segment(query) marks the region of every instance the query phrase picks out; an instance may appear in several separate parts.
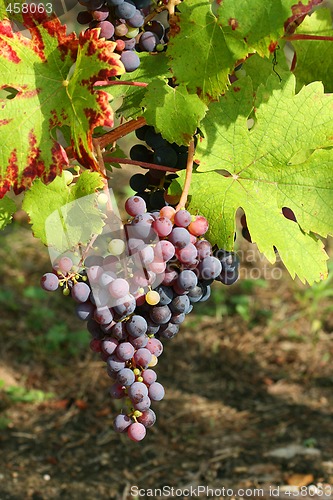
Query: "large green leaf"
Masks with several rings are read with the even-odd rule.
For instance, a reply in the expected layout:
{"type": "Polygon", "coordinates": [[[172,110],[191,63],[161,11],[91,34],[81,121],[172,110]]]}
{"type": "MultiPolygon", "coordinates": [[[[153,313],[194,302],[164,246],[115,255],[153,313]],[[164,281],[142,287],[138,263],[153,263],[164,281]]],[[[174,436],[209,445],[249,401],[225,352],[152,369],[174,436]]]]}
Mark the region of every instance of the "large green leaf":
{"type": "Polygon", "coordinates": [[[207,0],[186,0],[179,5],[179,18],[172,30],[167,52],[172,70],[178,83],[183,83],[188,86],[189,91],[195,93],[204,98],[214,99],[226,89],[228,81],[228,76],[236,61],[245,57],[248,52],[247,46],[244,40],[238,40],[228,34],[211,10],[211,2],[207,0]]]}
{"type": "Polygon", "coordinates": [[[67,186],[65,176],[59,176],[46,186],[40,180],[36,180],[29,191],[25,195],[23,208],[29,215],[35,237],[39,238],[45,245],[56,248],[60,253],[73,248],[79,244],[86,244],[93,234],[100,234],[104,224],[101,214],[97,207],[95,191],[103,186],[103,178],[96,172],[84,171],[74,185],[67,186]]]}
{"type": "Polygon", "coordinates": [[[186,0],[179,5],[179,12],[171,27],[171,36],[168,46],[167,54],[170,60],[171,69],[177,82],[185,84],[191,93],[196,93],[205,100],[213,100],[226,90],[229,82],[228,76],[232,71],[237,61],[244,59],[250,53],[258,52],[261,56],[270,56],[278,46],[278,42],[293,22],[310,12],[311,8],[323,0],[304,0],[297,3],[293,0],[225,0],[212,3],[208,0],[186,0]]]}
{"type": "Polygon", "coordinates": [[[52,180],[68,162],[64,148],[52,137],[52,130],[67,124],[70,128],[73,150],[77,159],[86,166],[97,170],[99,166],[92,150],[92,131],[97,125],[113,125],[113,114],[108,102],[107,93],[94,90],[95,81],[122,73],[124,69],[117,54],[112,53],[116,44],[98,38],[98,30],[92,30],[83,34],[77,39],[75,34],[66,35],[66,29],[57,18],[48,18],[43,14],[33,17],[25,16],[25,24],[30,30],[31,40],[20,33],[14,33],[9,21],[1,21],[0,26],[0,88],[13,88],[18,92],[13,99],[0,99],[3,117],[0,123],[0,198],[13,186],[16,193],[30,186],[35,177],[40,177],[46,182],[52,180]]]}
{"type": "MultiPolygon", "coordinates": [[[[208,217],[211,223],[209,236],[212,242],[228,249],[232,249],[235,226],[235,212],[240,206],[245,211],[251,238],[271,262],[275,261],[275,246],[292,276],[298,275],[301,280],[311,283],[326,275],[326,254],[320,241],[313,237],[312,231],[324,237],[333,234],[333,159],[331,146],[333,145],[333,96],[324,95],[322,83],[314,83],[304,88],[299,94],[295,95],[295,77],[291,75],[282,84],[272,75],[265,86],[259,87],[254,103],[249,77],[236,82],[220,101],[210,106],[210,112],[203,121],[202,128],[204,137],[197,146],[196,158],[200,161],[199,172],[194,174],[190,192],[189,206],[192,211],[198,210],[208,217]],[[282,213],[282,207],[289,207],[294,211],[298,223],[286,219],[282,213]],[[254,107],[255,113],[255,124],[249,131],[246,120],[254,107]]],[[[179,186],[174,186],[172,190],[179,191],[179,186]]]]}

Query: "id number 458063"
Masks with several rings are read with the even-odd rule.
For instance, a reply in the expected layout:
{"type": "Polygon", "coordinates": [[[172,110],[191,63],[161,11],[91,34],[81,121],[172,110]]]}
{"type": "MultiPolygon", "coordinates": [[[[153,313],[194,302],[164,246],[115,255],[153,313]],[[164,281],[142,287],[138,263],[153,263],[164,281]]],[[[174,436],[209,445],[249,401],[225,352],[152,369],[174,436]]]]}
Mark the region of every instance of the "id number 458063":
{"type": "Polygon", "coordinates": [[[33,3],[35,2],[29,3],[21,3],[15,2],[13,3],[9,3],[6,8],[6,11],[11,14],[24,14],[28,12],[32,14],[37,13],[41,13],[45,12],[50,15],[53,11],[53,7],[52,3],[33,3]]]}

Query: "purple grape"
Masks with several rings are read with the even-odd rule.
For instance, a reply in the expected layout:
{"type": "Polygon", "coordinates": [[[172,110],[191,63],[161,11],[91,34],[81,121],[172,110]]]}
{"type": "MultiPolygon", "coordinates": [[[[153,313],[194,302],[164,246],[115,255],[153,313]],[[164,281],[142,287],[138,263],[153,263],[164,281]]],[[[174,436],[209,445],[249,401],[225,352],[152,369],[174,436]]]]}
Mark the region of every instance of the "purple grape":
{"type": "Polygon", "coordinates": [[[122,414],[118,414],[114,420],[113,424],[115,431],[121,433],[123,432],[131,425],[132,421],[129,416],[122,414]]]}
{"type": "Polygon", "coordinates": [[[135,311],[136,307],[136,301],[133,295],[130,294],[128,295],[122,299],[122,303],[117,305],[113,307],[114,312],[118,315],[118,320],[124,319],[135,311]]]}
{"type": "Polygon", "coordinates": [[[159,325],[165,324],[170,320],[171,316],[171,312],[168,306],[164,305],[165,306],[153,306],[150,310],[150,319],[154,322],[159,325]]]}
{"type": "Polygon", "coordinates": [[[162,354],[163,350],[163,346],[161,342],[157,339],[155,338],[151,338],[148,340],[147,347],[147,348],[151,353],[157,357],[158,357],[162,354]]]}
{"type": "Polygon", "coordinates": [[[185,269],[185,270],[181,271],[177,279],[177,285],[186,291],[188,291],[195,287],[197,284],[198,280],[196,275],[193,271],[185,269]]]}
{"type": "Polygon", "coordinates": [[[147,387],[144,383],[140,382],[134,382],[128,389],[128,395],[129,397],[133,403],[137,403],[141,402],[144,398],[148,396],[148,391],[147,387]]]}
{"type": "Polygon", "coordinates": [[[149,386],[148,390],[148,394],[151,400],[155,401],[159,401],[162,400],[165,394],[165,391],[162,385],[158,382],[155,382],[149,386]]]}
{"type": "Polygon", "coordinates": [[[118,322],[113,325],[110,331],[111,335],[116,339],[119,341],[125,340],[127,337],[127,333],[125,328],[125,324],[122,322],[118,322]]]}
{"type": "Polygon", "coordinates": [[[190,243],[181,249],[177,251],[177,256],[180,262],[184,264],[193,264],[197,263],[197,255],[198,253],[196,247],[191,243],[190,243]]]}
{"type": "Polygon", "coordinates": [[[58,276],[53,273],[45,273],[41,278],[40,283],[42,288],[46,291],[54,291],[58,289],[59,285],[59,280],[58,276]]]}
{"type": "Polygon", "coordinates": [[[139,42],[139,46],[142,50],[147,52],[151,52],[155,51],[156,47],[156,46],[160,41],[157,35],[156,34],[149,31],[144,31],[140,37],[139,42]]]}
{"type": "Polygon", "coordinates": [[[120,344],[119,345],[116,352],[117,356],[123,361],[127,361],[131,359],[133,357],[135,350],[133,345],[129,342],[124,342],[120,344]]]}
{"type": "Polygon", "coordinates": [[[177,154],[171,146],[167,145],[157,149],[154,153],[154,158],[153,156],[154,162],[158,165],[162,165],[167,166],[171,168],[175,168],[177,164],[178,159],[178,155],[177,154]]]}
{"type": "Polygon", "coordinates": [[[125,368],[125,362],[121,360],[113,353],[107,359],[107,363],[111,370],[115,372],[117,372],[125,368]]]}
{"type": "Polygon", "coordinates": [[[144,347],[147,345],[149,337],[145,334],[146,335],[142,335],[136,338],[132,337],[130,338],[130,342],[136,350],[144,347]]]}
{"type": "Polygon", "coordinates": [[[184,322],[186,316],[185,313],[175,313],[171,315],[170,323],[172,323],[178,325],[184,322]]]}
{"type": "Polygon", "coordinates": [[[198,269],[200,273],[201,278],[205,280],[210,279],[214,279],[218,277],[222,270],[222,266],[220,261],[216,258],[216,257],[211,256],[204,258],[199,264],[198,269]]]}
{"type": "Polygon", "coordinates": [[[86,11],[82,11],[77,14],[77,22],[82,25],[89,24],[93,19],[93,18],[90,12],[86,11]]]}
{"type": "Polygon", "coordinates": [[[201,260],[211,255],[212,249],[212,247],[210,243],[206,240],[199,240],[195,245],[197,249],[198,254],[198,258],[201,260]]]}
{"type": "Polygon", "coordinates": [[[109,355],[113,354],[116,350],[118,346],[118,341],[115,339],[111,338],[107,338],[102,341],[102,351],[109,355]]]}
{"type": "Polygon", "coordinates": [[[142,13],[137,9],[135,13],[132,17],[127,20],[127,24],[132,27],[137,28],[138,28],[142,27],[144,23],[144,19],[145,19],[142,13]]]}
{"type": "Polygon", "coordinates": [[[172,339],[179,331],[179,326],[176,324],[169,322],[168,324],[162,325],[159,331],[159,336],[165,339],[172,339]]]}
{"type": "Polygon", "coordinates": [[[114,34],[114,26],[111,22],[107,21],[100,21],[102,22],[98,22],[96,26],[96,27],[101,29],[99,37],[101,38],[110,39],[111,39],[114,34]]]}
{"type": "Polygon", "coordinates": [[[176,296],[172,301],[170,305],[170,308],[173,313],[186,313],[187,308],[190,306],[190,301],[187,295],[179,295],[181,296],[176,296]]]}
{"type": "Polygon", "coordinates": [[[147,331],[147,321],[141,316],[137,315],[133,315],[127,322],[126,325],[126,329],[129,334],[130,335],[134,338],[140,337],[140,336],[145,334],[147,331]]]}
{"type": "Polygon", "coordinates": [[[151,369],[148,368],[148,369],[142,371],[141,375],[145,384],[150,385],[156,381],[157,377],[157,375],[155,371],[151,369]]]}
{"type": "Polygon", "coordinates": [[[142,411],[140,412],[147,411],[150,407],[151,403],[151,399],[147,396],[141,402],[137,403],[134,404],[134,408],[137,410],[142,411]]]}
{"type": "Polygon", "coordinates": [[[147,368],[152,359],[152,354],[150,350],[146,348],[140,348],[135,352],[134,356],[134,360],[137,366],[139,366],[144,369],[147,368]]]}
{"type": "Polygon", "coordinates": [[[95,310],[94,314],[94,318],[96,322],[102,325],[106,325],[112,322],[113,318],[113,316],[110,310],[107,306],[103,306],[105,307],[99,307],[95,310]]]}
{"type": "Polygon", "coordinates": [[[86,321],[90,319],[93,315],[95,308],[95,306],[89,301],[83,303],[79,303],[76,307],[76,314],[81,321],[86,321]]]}
{"type": "Polygon", "coordinates": [[[137,196],[133,196],[129,198],[128,198],[125,203],[125,209],[129,215],[134,216],[142,214],[146,212],[146,204],[144,200],[141,197],[137,196]]]}
{"type": "Polygon", "coordinates": [[[179,227],[174,227],[169,236],[169,241],[176,247],[180,249],[184,248],[186,246],[190,243],[190,235],[186,228],[179,227]]]}
{"type": "Polygon", "coordinates": [[[89,286],[85,283],[83,282],[79,282],[75,284],[74,285],[71,290],[71,295],[75,301],[79,303],[83,303],[87,301],[89,297],[91,290],[89,286]]]}
{"type": "Polygon", "coordinates": [[[104,6],[100,8],[101,9],[91,11],[92,18],[99,22],[104,21],[108,18],[109,14],[109,10],[108,7],[104,6]]]}
{"type": "Polygon", "coordinates": [[[120,4],[115,7],[115,15],[119,18],[127,20],[132,18],[135,14],[137,10],[135,4],[129,1],[131,0],[125,0],[124,2],[120,4]]]}
{"type": "Polygon", "coordinates": [[[149,410],[144,411],[142,415],[141,416],[137,418],[138,422],[143,424],[146,428],[150,428],[151,427],[155,424],[156,420],[156,416],[153,410],[151,409],[147,409],[149,410]]]}
{"type": "Polygon", "coordinates": [[[192,217],[190,213],[186,210],[180,210],[175,214],[174,221],[175,225],[181,227],[187,227],[192,221],[192,217]]]}
{"type": "Polygon", "coordinates": [[[132,385],[135,381],[135,376],[133,372],[130,368],[124,368],[117,372],[116,382],[117,382],[123,386],[128,387],[132,385]]]}
{"type": "Polygon", "coordinates": [[[129,438],[134,441],[136,442],[140,441],[145,438],[146,433],[146,429],[144,425],[138,422],[131,424],[127,429],[127,433],[129,438]]]}

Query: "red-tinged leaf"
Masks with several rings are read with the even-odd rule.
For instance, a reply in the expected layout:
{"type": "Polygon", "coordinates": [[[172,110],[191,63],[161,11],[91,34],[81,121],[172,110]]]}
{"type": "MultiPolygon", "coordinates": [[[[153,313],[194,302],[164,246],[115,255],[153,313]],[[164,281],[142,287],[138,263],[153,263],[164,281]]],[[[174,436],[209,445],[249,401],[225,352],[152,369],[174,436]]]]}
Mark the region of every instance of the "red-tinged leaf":
{"type": "Polygon", "coordinates": [[[0,23],[0,89],[8,89],[8,98],[0,99],[0,199],[12,186],[17,194],[30,186],[35,177],[40,177],[45,184],[54,179],[69,162],[64,148],[54,138],[56,134],[54,129],[67,125],[70,130],[72,147],[77,160],[86,167],[95,170],[99,169],[97,160],[93,152],[92,133],[95,127],[104,125],[113,126],[113,115],[106,92],[94,90],[94,83],[123,73],[124,69],[119,56],[113,52],[116,44],[99,38],[99,30],[92,30],[80,35],[78,39],[75,34],[66,35],[66,27],[54,16],[48,17],[43,13],[34,15],[28,14],[24,16],[25,25],[30,31],[31,39],[13,31],[9,22],[5,20],[0,23]]]}

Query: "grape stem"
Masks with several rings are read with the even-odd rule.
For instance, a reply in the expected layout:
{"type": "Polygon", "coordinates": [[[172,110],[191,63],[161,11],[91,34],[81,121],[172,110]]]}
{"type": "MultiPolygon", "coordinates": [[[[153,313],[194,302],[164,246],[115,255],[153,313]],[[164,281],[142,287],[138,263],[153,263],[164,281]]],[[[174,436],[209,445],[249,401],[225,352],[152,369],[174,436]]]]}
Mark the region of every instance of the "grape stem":
{"type": "MultiPolygon", "coordinates": [[[[105,133],[103,136],[93,139],[93,143],[97,148],[97,145],[102,149],[108,145],[115,142],[119,139],[123,137],[141,127],[146,124],[146,121],[142,116],[137,119],[131,120],[117,127],[109,132],[105,133]]],[[[66,153],[69,159],[73,159],[74,157],[73,148],[70,146],[66,148],[66,153]]]]}
{"type": "Polygon", "coordinates": [[[181,3],[181,0],[169,0],[166,6],[164,7],[168,10],[170,18],[174,17],[175,15],[175,7],[181,3]]]}
{"type": "Polygon", "coordinates": [[[106,80],[108,81],[98,81],[94,83],[94,86],[104,86],[123,85],[140,87],[147,87],[149,83],[141,82],[121,81],[117,80],[111,81],[106,80]]]}
{"type": "Polygon", "coordinates": [[[192,139],[189,146],[188,153],[186,171],[186,173],[184,185],[181,197],[179,202],[177,206],[176,207],[176,211],[180,211],[178,210],[185,208],[190,187],[191,183],[193,169],[194,149],[194,140],[192,139]]]}
{"type": "Polygon", "coordinates": [[[333,41],[333,37],[331,36],[314,35],[302,34],[293,34],[291,35],[285,36],[283,37],[284,39],[289,41],[298,40],[314,40],[329,41],[333,41]]]}
{"type": "Polygon", "coordinates": [[[105,154],[104,157],[104,161],[112,163],[117,163],[124,164],[135,165],[147,168],[152,169],[175,173],[178,172],[178,169],[172,168],[167,166],[152,164],[153,163],[142,162],[134,160],[122,158],[117,158],[110,155],[105,154]]]}
{"type": "Polygon", "coordinates": [[[94,139],[95,143],[99,145],[102,149],[106,146],[112,143],[134,131],[146,124],[145,118],[141,117],[137,119],[131,120],[117,127],[109,132],[98,138],[94,139]]]}

